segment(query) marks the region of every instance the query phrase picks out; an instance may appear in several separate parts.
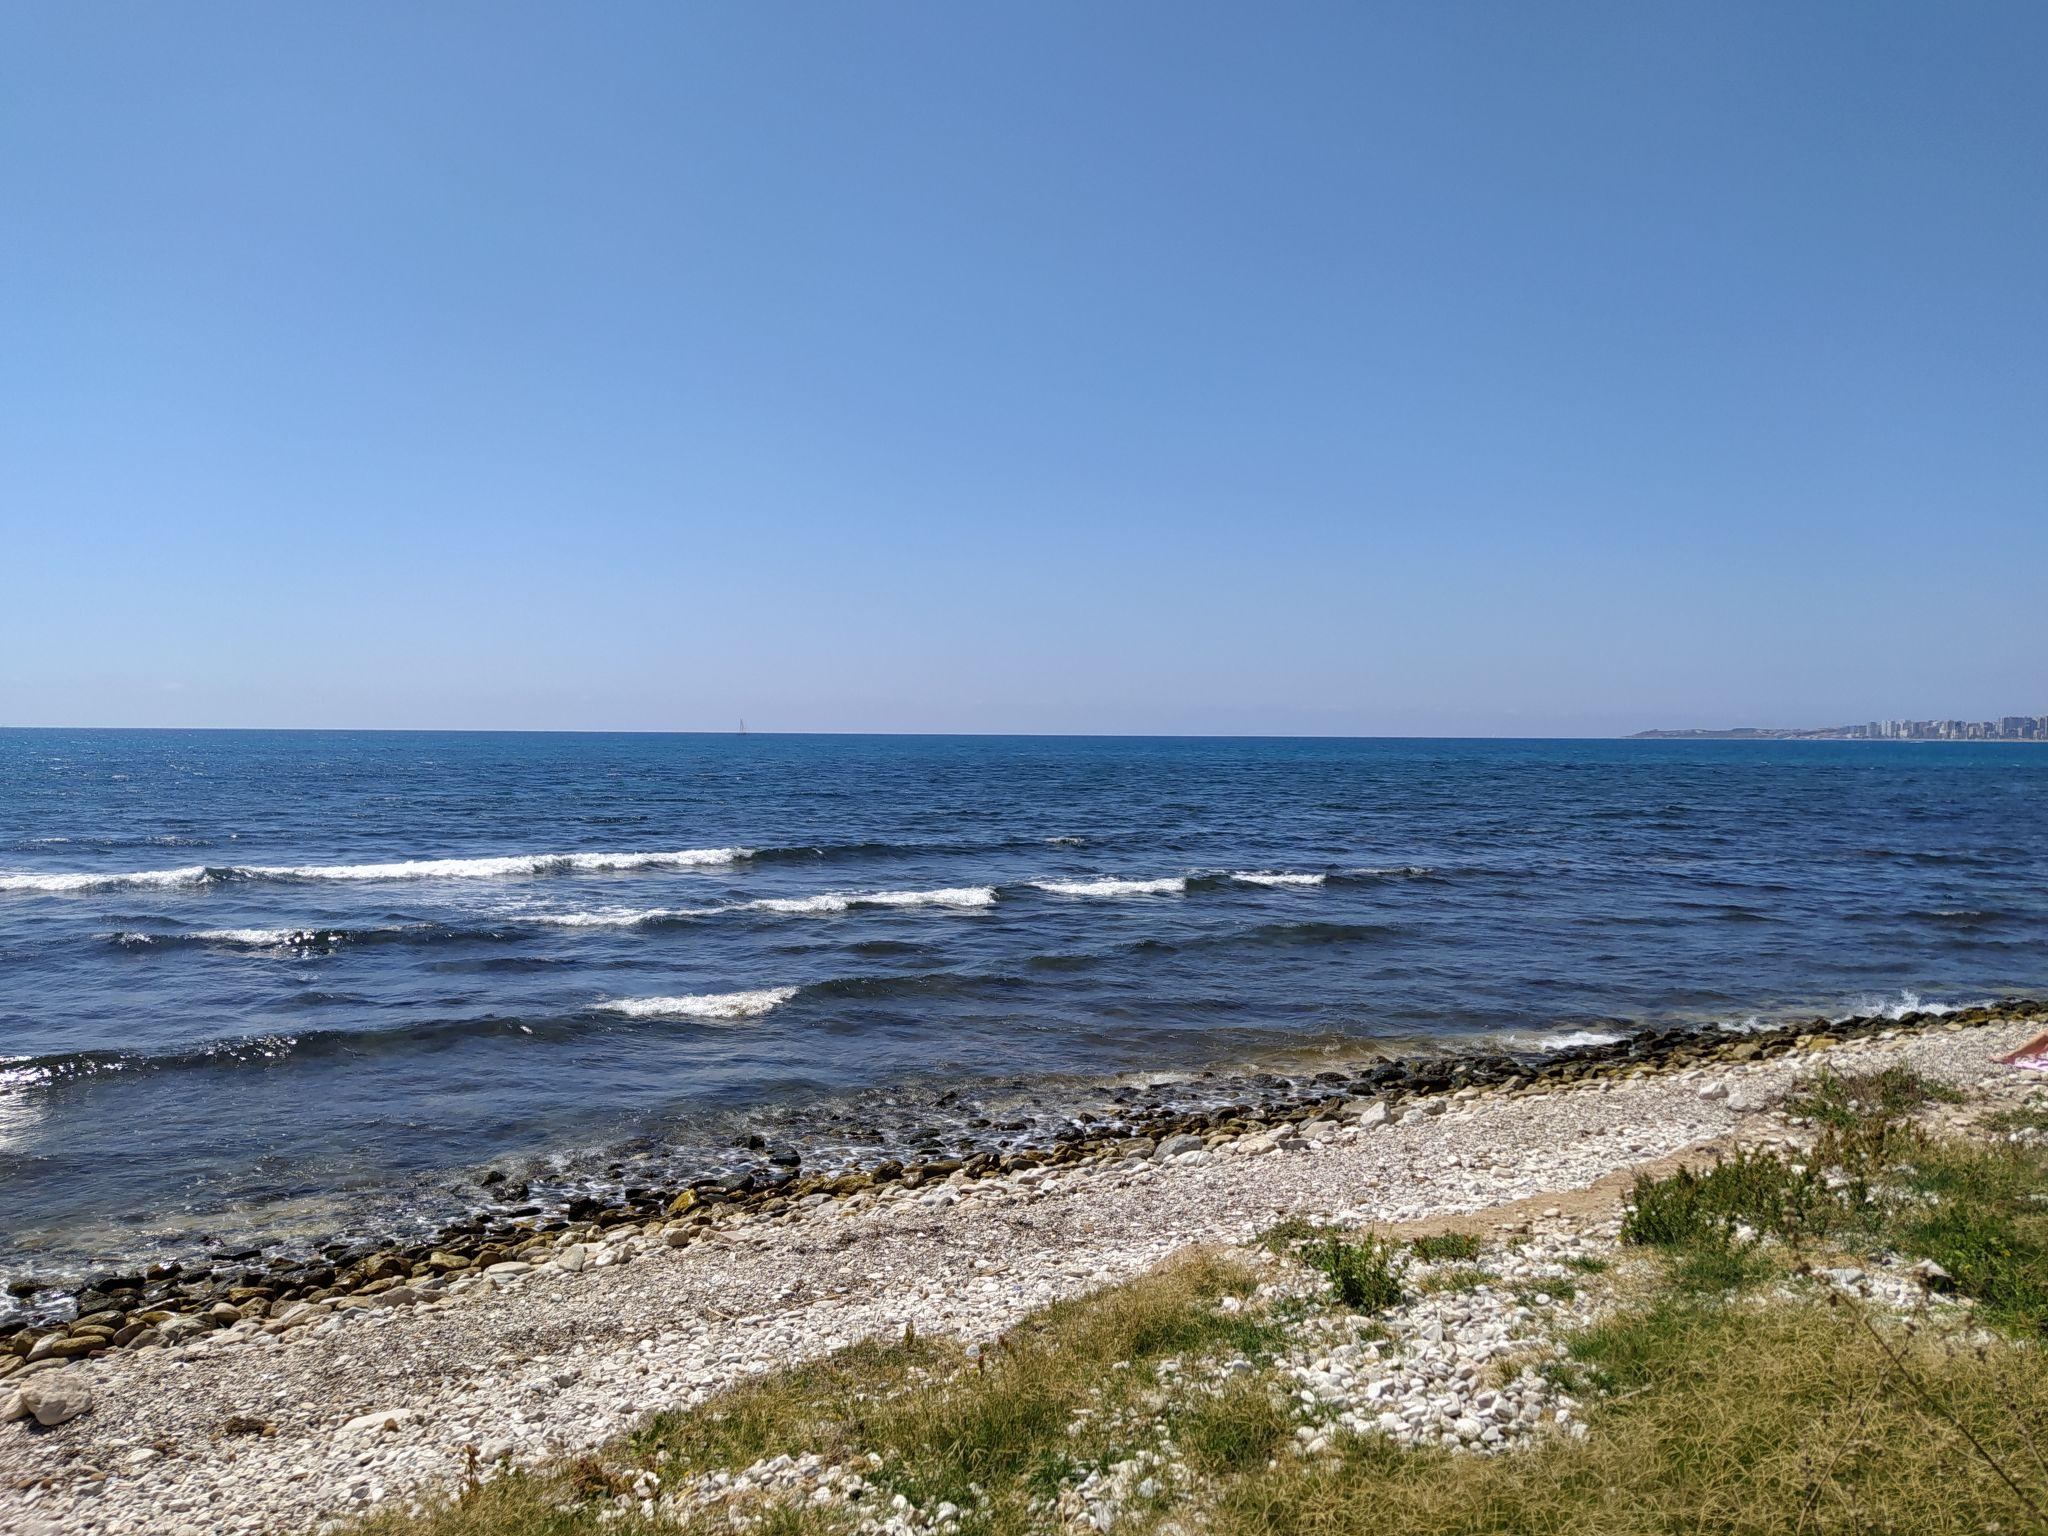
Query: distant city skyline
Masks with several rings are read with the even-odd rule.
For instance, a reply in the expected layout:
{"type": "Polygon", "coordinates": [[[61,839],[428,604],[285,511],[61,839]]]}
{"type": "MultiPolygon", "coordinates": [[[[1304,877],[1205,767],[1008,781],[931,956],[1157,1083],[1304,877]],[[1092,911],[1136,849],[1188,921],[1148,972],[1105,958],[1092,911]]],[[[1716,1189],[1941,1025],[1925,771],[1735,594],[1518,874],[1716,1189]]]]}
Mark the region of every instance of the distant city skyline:
{"type": "Polygon", "coordinates": [[[768,730],[1607,737],[1681,721],[1993,717],[2048,681],[2048,632],[2030,598],[2048,564],[2048,92],[2048,6],[1490,4],[935,4],[263,5],[26,0],[7,9],[0,241],[0,723],[65,725],[768,730]]]}
{"type": "Polygon", "coordinates": [[[2048,741],[2048,713],[2037,715],[2006,715],[1976,722],[1957,718],[1913,720],[1905,719],[1874,720],[1863,724],[1813,728],[1775,728],[1743,727],[1720,729],[1656,729],[1633,733],[1635,738],[1688,739],[1692,738],[1991,741],[2048,741]]]}

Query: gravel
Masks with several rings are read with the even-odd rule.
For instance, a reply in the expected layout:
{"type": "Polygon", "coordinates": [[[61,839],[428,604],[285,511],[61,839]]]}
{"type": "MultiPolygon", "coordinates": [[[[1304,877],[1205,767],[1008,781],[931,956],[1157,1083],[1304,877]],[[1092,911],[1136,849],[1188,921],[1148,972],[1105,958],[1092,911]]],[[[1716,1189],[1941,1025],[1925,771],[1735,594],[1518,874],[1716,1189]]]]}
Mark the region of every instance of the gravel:
{"type": "MultiPolygon", "coordinates": [[[[1957,1085],[2032,1083],[1992,1060],[2038,1030],[2038,1023],[1930,1030],[1844,1044],[1805,1056],[1599,1080],[1539,1095],[1470,1091],[1429,1101],[1382,1125],[1372,1111],[1210,1145],[1168,1138],[1146,1159],[810,1201],[783,1221],[756,1220],[673,1249],[658,1235],[571,1245],[540,1265],[506,1264],[410,1303],[321,1308],[83,1361],[37,1363],[0,1382],[0,1408],[54,1390],[91,1408],[47,1428],[30,1417],[0,1425],[0,1529],[26,1536],[255,1532],[299,1528],[459,1481],[472,1455],[528,1461],[596,1446],[656,1409],[693,1403],[744,1377],[907,1328],[986,1341],[1045,1303],[1137,1274],[1191,1243],[1242,1243],[1284,1217],[1393,1224],[1523,1202],[1513,1223],[1533,1232],[1517,1273],[1499,1266],[1480,1289],[1422,1297],[1393,1318],[1389,1340],[1314,1345],[1287,1365],[1308,1396],[1303,1453],[1337,1429],[1378,1428],[1400,1440],[1494,1449],[1547,1424],[1571,1429],[1574,1407],[1531,1369],[1509,1377],[1467,1366],[1540,1346],[1548,1317],[1570,1318],[1572,1303],[1521,1302],[1577,1240],[1570,1196],[1608,1175],[1712,1141],[1723,1146],[1785,1134],[1766,1104],[1821,1061],[1856,1071],[1900,1060],[1957,1085]]],[[[1079,1495],[1082,1509],[1110,1506],[1167,1473],[1133,1462],[1079,1495]]],[[[875,1528],[943,1529],[958,1513],[880,1512],[875,1528]]],[[[861,1469],[782,1469],[838,1488],[861,1469]]]]}

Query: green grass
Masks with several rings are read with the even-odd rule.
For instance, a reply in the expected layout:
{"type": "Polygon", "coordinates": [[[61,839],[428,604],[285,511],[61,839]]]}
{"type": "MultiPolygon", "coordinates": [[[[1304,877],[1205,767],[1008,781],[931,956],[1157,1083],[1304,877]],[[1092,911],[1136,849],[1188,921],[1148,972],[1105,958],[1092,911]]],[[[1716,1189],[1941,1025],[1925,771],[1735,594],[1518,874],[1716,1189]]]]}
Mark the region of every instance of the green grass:
{"type": "Polygon", "coordinates": [[[1932,1102],[1961,1103],[1963,1096],[1958,1090],[1917,1073],[1900,1064],[1873,1073],[1841,1075],[1826,1070],[1784,1101],[1787,1111],[1842,1130],[1866,1124],[1870,1119],[1897,1120],[1932,1102]]]}
{"type": "Polygon", "coordinates": [[[1325,1276],[1336,1299],[1346,1307],[1369,1313],[1387,1310],[1399,1304],[1403,1297],[1400,1256],[1394,1244],[1369,1232],[1353,1242],[1338,1229],[1291,1218],[1263,1231],[1254,1241],[1272,1253],[1295,1259],[1325,1276]]]}
{"type": "Polygon", "coordinates": [[[1327,1276],[1335,1297],[1346,1307],[1370,1313],[1386,1310],[1398,1305],[1404,1297],[1392,1245],[1370,1233],[1354,1244],[1334,1234],[1307,1243],[1298,1251],[1302,1261],[1327,1276]]]}
{"type": "Polygon", "coordinates": [[[1549,1303],[1562,1303],[1572,1301],[1578,1293],[1577,1283],[1567,1278],[1557,1278],[1518,1284],[1512,1292],[1517,1301],[1526,1306],[1536,1306],[1544,1304],[1538,1301],[1538,1297],[1547,1297],[1549,1303]]]}
{"type": "Polygon", "coordinates": [[[1824,1074],[1789,1102],[1824,1128],[1804,1165],[1768,1152],[1735,1156],[1707,1171],[1637,1179],[1623,1227],[1624,1241],[1664,1251],[1681,1288],[1707,1295],[1741,1289],[1776,1269],[1756,1239],[1773,1236],[1794,1250],[1827,1244],[1872,1258],[1888,1253],[1933,1260],[1952,1276],[1956,1292],[1978,1303],[1980,1319],[2019,1335],[2048,1340],[2048,1150],[2021,1143],[1929,1137],[1906,1117],[1931,1102],[1953,1102],[1954,1091],[1897,1068],[1851,1078],[1824,1074]]]}
{"type": "Polygon", "coordinates": [[[1287,1408],[1267,1381],[1248,1375],[1233,1378],[1214,1396],[1201,1398],[1174,1417],[1173,1436],[1191,1468],[1213,1478],[1237,1475],[1259,1467],[1278,1453],[1291,1434],[1293,1423],[1287,1408]]]}
{"type": "Polygon", "coordinates": [[[1410,1246],[1416,1257],[1425,1262],[1468,1261],[1476,1258],[1481,1250],[1480,1240],[1470,1234],[1453,1232],[1412,1239],[1410,1246]]]}
{"type": "Polygon", "coordinates": [[[1888,1219],[1887,1232],[1901,1252],[1933,1260],[1949,1272],[1959,1293],[1978,1301],[1982,1320],[2037,1339],[2048,1339],[2048,1212],[2041,1203],[2048,1194],[2048,1155],[2038,1148],[2001,1143],[1946,1141],[1924,1143],[1899,1172],[1905,1193],[1888,1219]]]}
{"type": "Polygon", "coordinates": [[[1771,1151],[1739,1152],[1703,1173],[1685,1169],[1661,1178],[1637,1175],[1622,1233],[1625,1242],[1666,1249],[1733,1244],[1738,1225],[1791,1240],[1822,1236],[1844,1224],[1864,1201],[1861,1185],[1835,1186],[1820,1158],[1800,1166],[1771,1151]]]}
{"type": "MultiPolygon", "coordinates": [[[[600,1530],[598,1518],[637,1469],[655,1469],[666,1479],[717,1469],[736,1470],[769,1456],[813,1452],[853,1465],[873,1453],[883,1465],[862,1474],[886,1495],[899,1491],[928,1510],[945,1500],[972,1512],[976,1533],[1020,1532],[1030,1527],[1029,1503],[1077,1466],[1111,1461],[1133,1449],[1134,1424],[1147,1422],[1164,1362],[1218,1358],[1269,1359],[1279,1339],[1271,1320],[1217,1303],[1250,1295],[1257,1277],[1234,1260],[1206,1254],[1036,1314],[973,1363],[954,1346],[917,1339],[858,1345],[820,1362],[743,1384],[687,1411],[657,1414],[605,1459],[583,1458],[548,1474],[492,1479],[422,1517],[383,1516],[361,1527],[377,1536],[565,1536],[600,1530]]],[[[1233,1434],[1249,1445],[1263,1433],[1248,1389],[1232,1389],[1208,1422],[1208,1455],[1228,1462],[1233,1434]]],[[[613,1515],[601,1529],[638,1536],[638,1518],[613,1515]]],[[[807,1513],[791,1536],[831,1529],[824,1517],[807,1513]]]]}
{"type": "Polygon", "coordinates": [[[2036,1361],[2016,1350],[1946,1352],[1924,1341],[1898,1357],[1943,1407],[1937,1413],[1904,1382],[1892,1356],[1841,1311],[1817,1305],[1734,1307],[1667,1297],[1623,1315],[1575,1343],[1586,1377],[1609,1394],[1591,1408],[1591,1435],[1582,1442],[1552,1436],[1526,1452],[1487,1457],[1397,1449],[1374,1437],[1348,1443],[1335,1463],[1286,1464],[1236,1480],[1222,1491],[1199,1528],[1208,1536],[1777,1536],[1792,1532],[1888,1532],[1898,1536],[1959,1536],[2038,1529],[2026,1503],[2004,1486],[1993,1459],[2040,1505],[2045,1480],[2035,1453],[2048,1431],[2048,1381],[2036,1361]],[[1979,1439],[1992,1461],[1974,1452],[1964,1430],[1979,1439]]]}
{"type": "Polygon", "coordinates": [[[2014,1109],[1998,1111],[1986,1116],[1983,1121],[1985,1128],[1998,1134],[2048,1132],[2048,1108],[2036,1106],[2024,1106],[2014,1109]]]}
{"type": "MultiPolygon", "coordinates": [[[[1291,1448],[1298,1410],[1274,1364],[1298,1324],[1387,1337],[1371,1314],[1398,1305],[1402,1292],[1482,1283],[1477,1246],[1424,1247],[1294,1222],[1265,1235],[1265,1245],[1322,1273],[1328,1293],[1252,1301],[1259,1271],[1222,1256],[1200,1256],[1036,1314],[975,1359],[950,1342],[913,1338],[871,1343],[736,1387],[689,1411],[661,1414],[599,1455],[478,1482],[420,1514],[384,1513],[354,1528],[356,1536],[653,1536],[626,1496],[643,1468],[666,1480],[806,1452],[861,1468],[875,1491],[860,1513],[760,1505],[742,1513],[751,1536],[849,1536],[900,1491],[928,1512],[942,1499],[962,1507],[960,1536],[1018,1536],[1061,1529],[1048,1501],[1080,1476],[1171,1438],[1189,1480],[1129,1509],[1117,1532],[1149,1536],[1168,1518],[1190,1536],[1750,1536],[1824,1532],[1935,1536],[2048,1529],[2048,1149],[1925,1136],[1910,1117],[1943,1094],[1907,1073],[1817,1080],[1800,1097],[1823,1134],[1803,1163],[1766,1153],[1734,1157],[1711,1169],[1638,1181],[1624,1223],[1625,1240],[1660,1259],[1603,1283],[1624,1299],[1542,1370],[1582,1400],[1588,1436],[1549,1435],[1503,1456],[1402,1449],[1376,1435],[1336,1438],[1332,1455],[1304,1460],[1291,1448]],[[1934,1258],[1993,1331],[1968,1341],[1874,1316],[1857,1301],[1758,1282],[1839,1252],[1934,1258]],[[1446,1266],[1415,1279],[1415,1261],[1446,1266]]],[[[1580,1280],[1519,1282],[1517,1297],[1571,1299],[1580,1280]]],[[[1580,1277],[1606,1274],[1610,1264],[1590,1255],[1570,1265],[1580,1277]]],[[[696,1526],[730,1530],[722,1513],[696,1526]]]]}

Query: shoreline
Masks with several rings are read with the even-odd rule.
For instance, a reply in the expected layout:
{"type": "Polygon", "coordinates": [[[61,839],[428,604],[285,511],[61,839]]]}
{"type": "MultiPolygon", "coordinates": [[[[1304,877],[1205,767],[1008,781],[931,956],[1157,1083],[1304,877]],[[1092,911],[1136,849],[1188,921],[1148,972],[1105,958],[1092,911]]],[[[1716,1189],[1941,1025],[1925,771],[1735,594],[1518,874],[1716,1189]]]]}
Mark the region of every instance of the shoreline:
{"type": "Polygon", "coordinates": [[[1795,1050],[1817,1033],[1851,1039],[1894,1027],[2040,1013],[2048,1002],[2009,997],[1984,1004],[1805,1019],[1772,1025],[1620,1024],[1564,1033],[1565,1045],[1507,1050],[1450,1045],[1393,1056],[1363,1038],[1344,1054],[1252,1060],[1235,1066],[1099,1079],[1031,1127],[1016,1119],[977,1134],[964,1122],[925,1139],[818,1170],[805,1168],[801,1154],[753,1136],[731,1169],[674,1182],[617,1180],[613,1195],[557,1193],[554,1203],[525,1203],[526,1185],[492,1169],[479,1186],[506,1190],[511,1200],[426,1229],[334,1240],[276,1253],[255,1245],[90,1272],[77,1284],[18,1281],[9,1288],[13,1310],[0,1313],[0,1382],[14,1359],[82,1320],[94,1330],[56,1346],[68,1359],[161,1344],[169,1321],[184,1337],[300,1303],[339,1305],[401,1289],[429,1295],[467,1273],[538,1257],[567,1241],[631,1230],[665,1234],[679,1217],[694,1231],[737,1216],[777,1219],[820,1196],[837,1201],[892,1182],[910,1190],[958,1175],[970,1181],[1013,1174],[1021,1169],[1120,1159],[1140,1144],[1178,1136],[1242,1135],[1315,1118],[1347,1100],[1382,1102],[1393,1113],[1414,1099],[1471,1088],[1535,1088],[1649,1066],[1665,1071],[1708,1059],[1750,1060],[1795,1050]],[[998,1132],[1025,1132],[998,1147],[998,1132]]]}
{"type": "Polygon", "coordinates": [[[1491,1083],[1454,1080],[1397,1098],[1333,1093],[1266,1118],[1152,1138],[1122,1137],[977,1177],[964,1168],[811,1194],[770,1212],[766,1196],[555,1234],[545,1257],[503,1260],[474,1273],[322,1301],[268,1305],[185,1339],[13,1370],[66,1371],[92,1389],[93,1410],[53,1430],[0,1426],[0,1521],[26,1532],[249,1531],[294,1527],[459,1481],[472,1455],[519,1464],[592,1446],[656,1407],[690,1402],[763,1369],[906,1329],[987,1340],[1034,1308],[1140,1272],[1192,1244],[1243,1242],[1278,1219],[1311,1214],[1376,1225],[1435,1220],[1566,1194],[1675,1154],[1770,1133],[1772,1095],[1815,1067],[1905,1059],[1946,1079],[2032,1082],[1990,1062],[2041,1027],[2048,1004],[2012,1002],[1940,1016],[1858,1020],[1764,1034],[1617,1043],[1491,1083]]]}

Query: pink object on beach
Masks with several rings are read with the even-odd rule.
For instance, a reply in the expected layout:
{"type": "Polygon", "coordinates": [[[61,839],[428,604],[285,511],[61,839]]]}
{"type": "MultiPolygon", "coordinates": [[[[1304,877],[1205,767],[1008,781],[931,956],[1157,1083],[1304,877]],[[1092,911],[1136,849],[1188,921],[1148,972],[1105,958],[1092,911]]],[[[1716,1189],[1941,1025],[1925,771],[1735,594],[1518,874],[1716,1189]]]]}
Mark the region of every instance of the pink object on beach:
{"type": "Polygon", "coordinates": [[[2038,1035],[2016,1050],[1998,1058],[2001,1063],[2029,1070],[2048,1071],[2048,1032],[2038,1035]]]}

